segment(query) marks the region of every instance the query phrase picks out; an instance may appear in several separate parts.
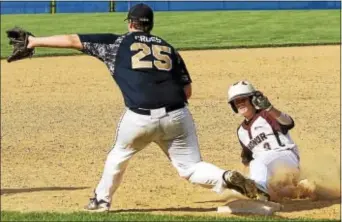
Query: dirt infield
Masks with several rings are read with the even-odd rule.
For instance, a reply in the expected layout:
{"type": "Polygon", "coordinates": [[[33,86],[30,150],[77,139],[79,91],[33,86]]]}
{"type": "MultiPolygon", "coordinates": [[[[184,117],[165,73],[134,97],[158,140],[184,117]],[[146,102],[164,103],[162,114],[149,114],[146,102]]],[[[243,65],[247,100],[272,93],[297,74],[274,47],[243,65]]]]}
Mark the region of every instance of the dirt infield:
{"type": "MultiPolygon", "coordinates": [[[[120,92],[103,64],[94,58],[86,56],[69,57],[37,58],[8,64],[4,59],[1,62],[1,210],[40,211],[77,211],[86,204],[101,174],[107,153],[110,149],[118,120],[124,108],[120,92]]],[[[246,172],[240,163],[239,155],[240,147],[236,138],[236,128],[241,120],[227,105],[226,94],[228,85],[243,78],[249,80],[268,96],[275,106],[292,115],[296,123],[291,135],[300,147],[303,176],[316,181],[321,187],[321,199],[317,201],[295,200],[284,202],[285,210],[276,214],[285,217],[340,218],[340,197],[340,46],[318,46],[313,47],[224,50],[206,51],[187,51],[181,53],[186,61],[193,80],[193,96],[189,103],[197,126],[203,159],[228,169],[234,168],[246,172]]],[[[114,197],[112,211],[127,212],[147,212],[206,215],[212,214],[216,207],[224,204],[223,197],[203,188],[192,185],[180,178],[165,156],[157,146],[151,145],[132,159],[124,177],[124,181],[114,197]]]]}

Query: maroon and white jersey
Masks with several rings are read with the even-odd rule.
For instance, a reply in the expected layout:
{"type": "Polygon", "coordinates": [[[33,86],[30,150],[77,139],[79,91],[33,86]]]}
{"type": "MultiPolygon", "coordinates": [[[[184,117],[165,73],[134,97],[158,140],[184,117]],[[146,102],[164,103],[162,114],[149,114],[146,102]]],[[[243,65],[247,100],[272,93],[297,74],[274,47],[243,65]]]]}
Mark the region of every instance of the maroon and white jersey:
{"type": "Polygon", "coordinates": [[[275,119],[265,110],[259,110],[256,114],[251,120],[247,122],[246,120],[240,125],[237,131],[238,137],[243,149],[243,153],[251,155],[255,159],[260,154],[269,150],[291,150],[299,157],[298,149],[296,145],[291,138],[288,131],[294,127],[294,123],[293,119],[291,125],[282,125],[275,119]]]}

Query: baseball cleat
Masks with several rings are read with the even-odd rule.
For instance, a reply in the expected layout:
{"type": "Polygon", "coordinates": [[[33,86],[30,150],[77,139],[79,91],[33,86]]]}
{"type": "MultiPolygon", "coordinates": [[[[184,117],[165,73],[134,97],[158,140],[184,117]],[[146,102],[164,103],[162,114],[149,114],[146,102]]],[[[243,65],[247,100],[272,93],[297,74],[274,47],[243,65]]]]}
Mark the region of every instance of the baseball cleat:
{"type": "Polygon", "coordinates": [[[254,181],[245,177],[240,173],[236,171],[226,171],[223,176],[224,181],[226,182],[227,186],[229,189],[233,189],[246,196],[249,198],[253,199],[257,199],[258,195],[258,189],[254,181]]]}
{"type": "Polygon", "coordinates": [[[257,195],[256,199],[259,200],[266,201],[270,201],[270,196],[265,188],[261,186],[257,183],[255,183],[257,188],[257,195]]]}
{"type": "Polygon", "coordinates": [[[110,204],[107,202],[103,200],[98,201],[95,196],[95,198],[91,198],[89,203],[83,208],[87,211],[92,212],[108,212],[110,208],[110,204]]]}
{"type": "Polygon", "coordinates": [[[256,198],[254,199],[265,201],[270,201],[270,195],[262,191],[261,193],[259,189],[258,192],[258,193],[256,198]]]}

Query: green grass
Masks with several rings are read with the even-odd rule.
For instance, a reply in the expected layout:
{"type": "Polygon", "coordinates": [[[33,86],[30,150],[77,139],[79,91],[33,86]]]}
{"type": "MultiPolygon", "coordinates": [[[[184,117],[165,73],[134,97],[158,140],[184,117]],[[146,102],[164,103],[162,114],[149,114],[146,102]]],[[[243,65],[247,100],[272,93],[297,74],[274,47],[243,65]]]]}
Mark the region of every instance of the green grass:
{"type": "MultiPolygon", "coordinates": [[[[298,45],[335,44],[340,43],[340,10],[297,10],[289,11],[286,10],[282,11],[227,11],[185,12],[155,12],[155,28],[153,34],[160,36],[172,44],[179,49],[204,49],[250,47],[298,45]]],[[[44,36],[60,34],[83,33],[102,33],[106,32],[117,33],[125,33],[127,28],[125,21],[123,21],[127,13],[94,13],[90,14],[48,14],[26,15],[1,15],[1,58],[5,57],[9,55],[11,50],[6,35],[6,30],[16,25],[24,28],[39,36],[44,36]]],[[[72,50],[39,48],[36,55],[73,54],[78,52],[72,50]]]]}
{"type": "MultiPolygon", "coordinates": [[[[37,213],[39,212],[25,213],[13,212],[1,211],[1,221],[223,221],[265,221],[323,221],[304,218],[300,219],[287,219],[279,217],[254,216],[246,217],[214,217],[186,216],[157,215],[137,213],[123,214],[125,213],[88,213],[84,212],[72,213],[37,213]]],[[[337,220],[328,220],[324,219],[324,221],[339,221],[337,220]]]]}

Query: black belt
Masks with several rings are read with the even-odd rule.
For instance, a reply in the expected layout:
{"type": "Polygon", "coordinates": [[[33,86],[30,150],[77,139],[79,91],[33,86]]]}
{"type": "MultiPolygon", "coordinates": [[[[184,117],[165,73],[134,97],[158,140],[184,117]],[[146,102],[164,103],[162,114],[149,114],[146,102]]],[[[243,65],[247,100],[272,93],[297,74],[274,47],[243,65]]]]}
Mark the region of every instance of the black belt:
{"type": "MultiPolygon", "coordinates": [[[[132,111],[138,114],[145,115],[151,115],[151,109],[135,108],[128,108],[132,111]]],[[[166,112],[170,112],[185,107],[185,104],[183,103],[179,104],[177,104],[169,106],[166,106],[165,108],[166,112]]],[[[164,108],[162,107],[161,107],[159,108],[164,108]]]]}

